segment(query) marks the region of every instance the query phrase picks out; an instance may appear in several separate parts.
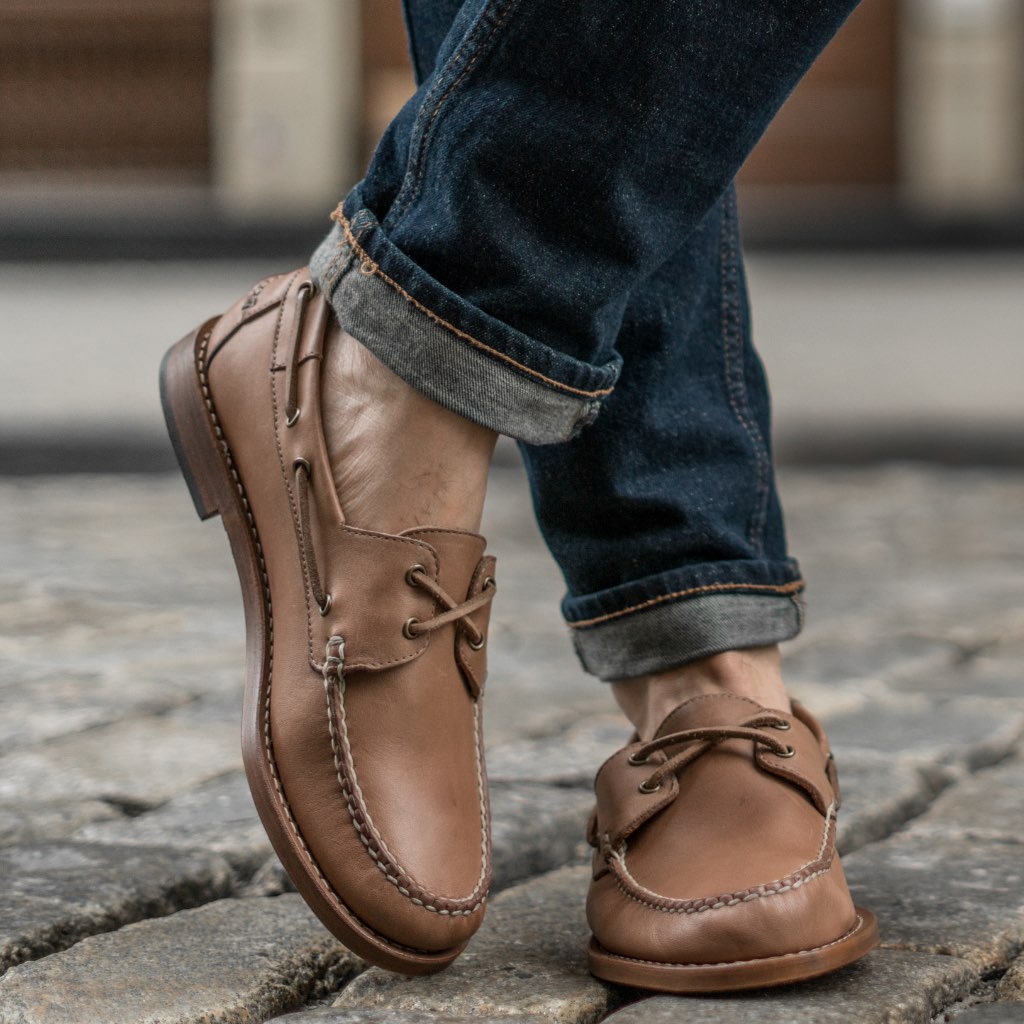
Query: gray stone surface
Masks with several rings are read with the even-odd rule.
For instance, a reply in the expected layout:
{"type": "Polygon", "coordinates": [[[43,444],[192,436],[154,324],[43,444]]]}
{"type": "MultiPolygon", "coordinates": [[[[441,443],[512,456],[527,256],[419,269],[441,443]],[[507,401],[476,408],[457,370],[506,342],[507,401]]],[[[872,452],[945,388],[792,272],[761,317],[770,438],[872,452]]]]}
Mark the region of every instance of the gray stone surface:
{"type": "Polygon", "coordinates": [[[210,853],[61,842],[16,845],[0,850],[0,969],[65,948],[88,935],[109,931],[132,921],[163,915],[228,895],[233,889],[232,873],[224,859],[210,853]]]}
{"type": "MultiPolygon", "coordinates": [[[[48,914],[29,956],[79,940],[87,931],[180,907],[175,892],[194,902],[217,898],[263,863],[241,893],[282,892],[280,870],[255,827],[239,772],[238,729],[244,635],[237,582],[220,525],[198,526],[179,478],[73,478],[0,481],[0,842],[29,837],[103,834],[111,841],[105,869],[42,873],[32,913],[48,914]],[[129,866],[155,857],[145,878],[129,866]]],[[[1024,549],[1024,473],[892,466],[852,470],[786,470],[781,479],[793,548],[810,582],[807,630],[788,647],[792,689],[827,725],[836,748],[845,795],[840,834],[860,899],[880,912],[886,942],[922,949],[947,948],[979,965],[1005,965],[1016,952],[1021,918],[1010,877],[1021,861],[1013,827],[1021,787],[1011,761],[969,776],[1010,751],[1024,705],[1024,562],[1012,555],[1024,549]],[[942,785],[950,785],[930,814],[913,819],[942,785]]],[[[495,472],[484,524],[500,563],[492,632],[485,730],[495,782],[495,855],[500,885],[577,855],[595,769],[628,735],[606,688],[580,672],[555,608],[565,586],[539,539],[520,472],[508,467],[495,472]]],[[[409,991],[461,999],[459,1012],[484,1018],[488,994],[502,1016],[523,1017],[520,997],[555,1000],[556,1014],[597,1016],[606,1009],[582,969],[582,880],[578,892],[529,909],[525,950],[491,945],[490,961],[474,961],[465,995],[448,972],[409,991]],[[559,942],[581,958],[558,959],[559,942]],[[558,939],[559,929],[575,927],[580,937],[558,939]]],[[[925,972],[919,976],[920,1007],[940,1002],[959,1015],[1013,976],[1010,972],[958,1003],[925,972]]]]}
{"type": "Polygon", "coordinates": [[[961,957],[983,971],[1005,967],[1024,941],[1024,846],[996,840],[975,840],[961,834],[912,829],[861,849],[843,860],[855,901],[877,913],[883,946],[961,957]]]}
{"type": "Polygon", "coordinates": [[[625,718],[617,714],[602,714],[582,719],[556,738],[512,742],[495,747],[488,753],[488,777],[495,782],[538,782],[566,786],[591,787],[597,770],[605,759],[628,742],[631,730],[625,718]]]}
{"type": "Polygon", "coordinates": [[[243,772],[235,772],[202,784],[194,789],[176,796],[160,807],[130,819],[86,825],[73,838],[84,841],[206,849],[222,855],[243,875],[251,875],[270,855],[271,847],[257,815],[243,772]]]}
{"type": "Polygon", "coordinates": [[[595,980],[587,970],[585,949],[589,934],[584,915],[584,898],[590,873],[588,868],[564,868],[505,891],[492,901],[482,927],[461,957],[443,973],[429,978],[406,978],[374,968],[357,978],[342,993],[334,1005],[341,1008],[370,1008],[452,1014],[466,1017],[540,1015],[549,1020],[577,1024],[593,1021],[623,1001],[625,991],[595,980]]]}
{"type": "Polygon", "coordinates": [[[863,750],[948,768],[955,771],[972,770],[994,763],[1013,750],[1024,732],[1024,712],[1001,702],[967,699],[938,703],[918,694],[888,698],[858,712],[834,717],[828,723],[829,740],[838,752],[848,753],[863,750]]]}
{"type": "MultiPolygon", "coordinates": [[[[1003,838],[1012,842],[1024,843],[1024,760],[1015,760],[974,774],[941,794],[922,817],[915,824],[918,829],[928,828],[954,830],[964,835],[967,840],[986,837],[1003,838]]],[[[1024,844],[1020,852],[1024,858],[1024,844]]]]}
{"type": "Polygon", "coordinates": [[[907,821],[923,811],[934,797],[935,788],[927,773],[916,766],[888,758],[861,758],[840,753],[838,766],[842,805],[838,817],[838,849],[843,855],[890,834],[907,821]]]}
{"type": "Polygon", "coordinates": [[[0,801],[14,800],[27,791],[44,800],[74,797],[107,799],[142,806],[160,803],[209,779],[241,767],[240,744],[237,727],[218,722],[182,722],[159,716],[118,722],[27,749],[0,754],[0,801]]]}
{"type": "Polygon", "coordinates": [[[653,997],[633,1004],[607,1018],[611,1024],[671,1024],[765,1024],[770,1021],[782,1024],[927,1024],[939,1010],[967,994],[980,980],[976,970],[963,961],[952,958],[880,949],[859,962],[825,978],[771,990],[711,997],[653,997]]]}
{"type": "Polygon", "coordinates": [[[971,1007],[955,1017],[957,1024],[1024,1024],[1024,1003],[1002,1002],[971,1007]]]}
{"type": "Polygon", "coordinates": [[[332,1007],[319,1007],[314,1009],[298,1012],[273,1019],[275,1024],[464,1024],[470,1020],[476,1024],[508,1024],[513,1021],[523,1024],[544,1024],[549,1018],[537,1015],[498,1016],[474,1014],[468,1017],[436,1012],[383,1010],[379,1009],[343,1009],[332,1007]]]}
{"type": "Polygon", "coordinates": [[[224,900],[159,919],[140,922],[110,933],[84,940],[67,951],[11,970],[0,982],[0,1020],[7,1024],[82,1024],[91,1020],[108,1024],[244,1024],[265,1019],[335,989],[365,965],[328,934],[296,895],[276,898],[224,900]]]}
{"type": "Polygon", "coordinates": [[[496,892],[515,883],[573,862],[589,859],[589,849],[585,841],[585,826],[594,803],[593,794],[587,790],[526,783],[514,784],[492,783],[490,794],[492,817],[493,885],[496,892]]]}
{"type": "Polygon", "coordinates": [[[110,804],[97,800],[38,801],[26,799],[18,802],[0,804],[0,846],[40,840],[65,838],[88,823],[124,820],[121,812],[110,804]]]}

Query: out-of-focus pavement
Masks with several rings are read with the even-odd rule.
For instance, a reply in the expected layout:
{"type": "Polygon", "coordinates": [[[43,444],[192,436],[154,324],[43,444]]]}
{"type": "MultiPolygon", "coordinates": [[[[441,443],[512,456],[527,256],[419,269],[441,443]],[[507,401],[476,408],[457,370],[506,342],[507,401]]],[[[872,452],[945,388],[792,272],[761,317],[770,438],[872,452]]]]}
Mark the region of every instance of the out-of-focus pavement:
{"type": "MultiPolygon", "coordinates": [[[[885,438],[917,437],[913,450],[927,452],[927,439],[990,437],[1008,448],[1024,421],[1024,254],[754,254],[748,259],[756,341],[768,368],[775,399],[776,431],[782,453],[827,458],[830,445],[841,458],[861,438],[868,448],[886,455],[885,438]]],[[[5,354],[4,402],[0,404],[0,438],[107,436],[124,427],[122,438],[155,439],[161,431],[154,371],[166,347],[205,318],[221,311],[263,274],[288,268],[254,263],[210,263],[0,265],[0,346],[5,354]]]]}
{"type": "MultiPolygon", "coordinates": [[[[496,889],[483,929],[453,968],[432,979],[405,979],[370,968],[329,937],[291,890],[256,819],[241,769],[237,726],[243,667],[243,616],[223,530],[196,521],[181,478],[164,474],[0,477],[0,1024],[237,1024],[289,1017],[295,1024],[475,1021],[758,1024],[1024,1022],[1024,469],[893,464],[858,468],[783,467],[781,485],[794,550],[810,582],[808,628],[786,651],[790,688],[826,721],[841,773],[840,844],[856,900],[879,914],[884,946],[861,963],[815,983],[735,998],[656,999],[590,979],[585,968],[587,851],[582,842],[594,770],[627,733],[604,688],[579,671],[556,610],[562,583],[535,530],[521,469],[509,458],[496,468],[484,518],[500,579],[490,635],[487,723],[496,889]]],[[[1021,257],[789,257],[757,255],[750,261],[757,330],[774,383],[780,433],[824,437],[831,444],[874,430],[986,430],[1013,443],[1023,389],[1021,257]]],[[[108,438],[117,424],[141,440],[159,435],[156,366],[166,346],[274,267],[206,265],[0,267],[0,312],[7,390],[0,416],[0,453],[24,437],[108,438]]]]}

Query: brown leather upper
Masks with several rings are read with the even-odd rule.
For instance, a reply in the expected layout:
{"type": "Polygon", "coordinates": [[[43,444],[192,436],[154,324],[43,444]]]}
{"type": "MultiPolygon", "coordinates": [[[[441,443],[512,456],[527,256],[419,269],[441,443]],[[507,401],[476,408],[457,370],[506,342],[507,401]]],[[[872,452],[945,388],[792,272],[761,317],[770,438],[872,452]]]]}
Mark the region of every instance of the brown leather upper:
{"type": "Polygon", "coordinates": [[[479,925],[490,880],[489,816],[481,731],[481,696],[485,675],[489,602],[426,633],[408,621],[425,623],[449,611],[437,594],[449,595],[456,608],[493,586],[494,560],[484,555],[484,538],[464,531],[421,528],[390,536],[347,526],[334,486],[321,423],[320,376],[326,331],[336,330],[322,297],[311,292],[306,271],[264,280],[220,319],[209,342],[209,385],[221,429],[248,497],[269,583],[272,630],[271,676],[266,721],[267,756],[273,761],[280,799],[313,866],[351,911],[373,930],[400,945],[430,952],[459,946],[479,925]]]}
{"type": "Polygon", "coordinates": [[[840,805],[833,760],[823,730],[808,712],[796,703],[792,713],[769,710],[746,698],[720,694],[692,698],[675,709],[660,726],[652,743],[631,742],[600,768],[596,781],[597,806],[589,838],[596,847],[587,914],[596,939],[606,951],[631,959],[677,964],[732,963],[815,949],[839,940],[859,925],[835,848],[836,811],[840,805]]]}

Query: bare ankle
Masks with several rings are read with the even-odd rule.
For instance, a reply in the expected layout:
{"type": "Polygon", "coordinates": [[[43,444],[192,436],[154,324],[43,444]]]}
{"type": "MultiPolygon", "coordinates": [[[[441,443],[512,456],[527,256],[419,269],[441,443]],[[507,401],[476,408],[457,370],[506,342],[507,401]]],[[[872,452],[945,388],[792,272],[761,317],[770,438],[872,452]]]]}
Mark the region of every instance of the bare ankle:
{"type": "Polygon", "coordinates": [[[343,332],[330,337],[325,354],[322,390],[325,437],[341,506],[349,525],[393,534],[417,525],[479,530],[489,465],[497,435],[430,400],[398,377],[353,337],[343,332]]]}
{"type": "Polygon", "coordinates": [[[776,645],[721,653],[663,672],[612,683],[613,695],[642,738],[650,738],[667,715],[682,702],[692,697],[706,694],[729,693],[747,697],[766,707],[789,711],[791,706],[781,675],[781,659],[778,647],[776,645]]]}

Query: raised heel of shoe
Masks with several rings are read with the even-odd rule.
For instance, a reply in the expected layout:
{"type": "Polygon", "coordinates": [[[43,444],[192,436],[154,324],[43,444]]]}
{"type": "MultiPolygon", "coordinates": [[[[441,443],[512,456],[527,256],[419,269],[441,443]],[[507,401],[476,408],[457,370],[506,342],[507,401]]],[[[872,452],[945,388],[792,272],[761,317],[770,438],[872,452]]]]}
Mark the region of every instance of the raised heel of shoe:
{"type": "Polygon", "coordinates": [[[208,411],[196,362],[196,346],[217,321],[215,317],[173,346],[165,355],[160,368],[160,397],[167,429],[179,466],[200,519],[205,520],[221,512],[225,469],[208,411]]]}

